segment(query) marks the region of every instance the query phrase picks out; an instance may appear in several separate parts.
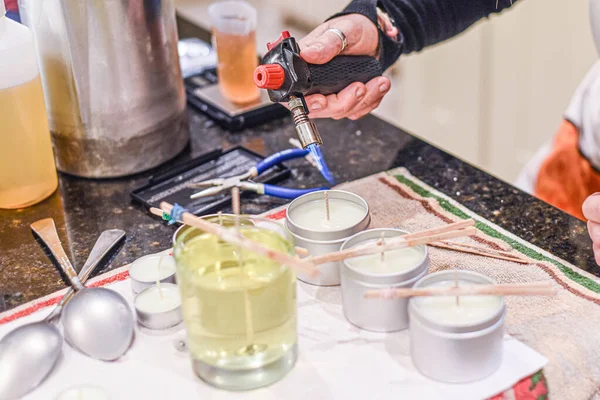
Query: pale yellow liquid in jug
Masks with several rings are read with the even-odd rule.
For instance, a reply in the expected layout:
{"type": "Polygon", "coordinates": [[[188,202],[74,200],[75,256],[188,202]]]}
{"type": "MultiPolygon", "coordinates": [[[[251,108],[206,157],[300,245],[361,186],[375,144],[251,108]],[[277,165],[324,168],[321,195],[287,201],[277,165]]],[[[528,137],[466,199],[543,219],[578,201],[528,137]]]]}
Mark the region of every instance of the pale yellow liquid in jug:
{"type": "Polygon", "coordinates": [[[58,184],[42,88],[39,75],[35,78],[17,86],[0,89],[0,142],[2,146],[2,153],[0,157],[0,208],[19,208],[34,204],[44,199],[53,193],[58,184]]]}

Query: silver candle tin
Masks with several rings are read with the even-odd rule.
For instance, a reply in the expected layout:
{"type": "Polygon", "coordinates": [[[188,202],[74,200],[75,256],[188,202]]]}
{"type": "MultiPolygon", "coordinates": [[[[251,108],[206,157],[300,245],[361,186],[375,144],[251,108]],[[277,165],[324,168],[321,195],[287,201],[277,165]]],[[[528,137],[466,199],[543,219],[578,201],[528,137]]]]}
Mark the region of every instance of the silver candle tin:
{"type": "MultiPolygon", "coordinates": [[[[134,307],[136,312],[137,320],[140,324],[150,329],[157,330],[166,329],[174,326],[180,323],[183,319],[182,310],[181,305],[169,311],[150,313],[139,310],[136,304],[136,298],[151,287],[147,287],[139,293],[134,300],[134,307]]],[[[161,284],[162,287],[174,287],[178,289],[177,285],[169,283],[161,284]]]]}
{"type": "MultiPolygon", "coordinates": [[[[405,329],[409,326],[408,307],[408,299],[364,299],[365,292],[371,290],[397,288],[410,288],[420,279],[428,273],[430,262],[426,246],[417,246],[423,253],[423,259],[411,269],[391,274],[369,274],[351,267],[344,259],[341,269],[341,283],[343,312],[348,321],[362,329],[379,332],[391,332],[405,329]]],[[[373,229],[358,233],[343,243],[342,250],[349,249],[367,241],[380,239],[383,232],[385,238],[399,237],[408,233],[401,230],[384,228],[382,229],[373,229]]]]}
{"type": "MultiPolygon", "coordinates": [[[[163,257],[165,258],[168,257],[172,259],[172,257],[168,255],[162,255],[154,254],[145,256],[144,256],[134,261],[131,265],[129,270],[131,287],[134,295],[138,294],[143,290],[155,284],[156,284],[156,280],[146,280],[138,279],[136,276],[135,270],[144,262],[150,259],[156,259],[157,265],[160,258],[163,257]]],[[[176,275],[175,270],[173,273],[160,280],[161,284],[165,283],[176,284],[176,275]]]]}
{"type": "MultiPolygon", "coordinates": [[[[359,196],[349,192],[338,190],[328,190],[329,199],[342,199],[356,204],[364,208],[364,217],[357,223],[347,228],[335,231],[331,231],[323,232],[306,229],[300,226],[301,221],[296,221],[290,217],[292,211],[303,204],[313,201],[323,201],[324,195],[324,191],[312,192],[299,197],[290,203],[287,209],[285,223],[287,228],[295,238],[296,246],[302,247],[308,250],[310,256],[317,256],[339,251],[343,243],[353,235],[366,229],[370,223],[369,207],[366,201],[359,196]]],[[[340,285],[340,274],[341,262],[332,262],[324,264],[318,266],[318,274],[311,276],[298,272],[297,275],[298,279],[310,284],[321,286],[335,286],[340,285]]]]}
{"type": "MultiPolygon", "coordinates": [[[[427,318],[420,312],[418,304],[419,298],[412,298],[409,302],[409,310],[410,326],[409,330],[411,357],[416,368],[424,375],[439,381],[451,383],[465,383],[480,380],[494,373],[501,365],[503,353],[504,324],[506,308],[503,298],[498,308],[490,317],[472,324],[464,325],[450,325],[438,323],[427,318]]],[[[438,282],[458,280],[478,284],[494,284],[491,279],[478,273],[466,271],[442,271],[427,276],[418,281],[414,287],[426,287],[438,282]]]]}

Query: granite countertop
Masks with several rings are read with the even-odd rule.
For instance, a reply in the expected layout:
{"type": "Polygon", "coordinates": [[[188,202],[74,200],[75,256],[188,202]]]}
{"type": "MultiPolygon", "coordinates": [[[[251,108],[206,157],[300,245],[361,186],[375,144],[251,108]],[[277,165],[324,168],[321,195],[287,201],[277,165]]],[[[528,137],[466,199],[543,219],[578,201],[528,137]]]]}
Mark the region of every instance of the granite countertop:
{"type": "MultiPolygon", "coordinates": [[[[240,144],[264,155],[290,147],[288,139],[296,136],[291,121],[287,118],[233,134],[221,129],[201,113],[188,107],[191,137],[190,145],[175,159],[151,171],[126,178],[105,180],[88,180],[60,174],[59,189],[50,198],[35,206],[20,210],[0,210],[0,312],[63,288],[66,284],[61,275],[48,259],[33,237],[29,225],[39,219],[53,217],[66,250],[76,268],[81,268],[98,235],[105,229],[119,228],[127,232],[127,240],[121,251],[104,270],[120,267],[143,255],[169,249],[175,226],[167,226],[130,199],[130,191],[146,183],[149,177],[165,171],[170,167],[218,147],[227,148],[240,144]]],[[[319,120],[318,125],[325,142],[323,149],[326,158],[338,182],[350,181],[399,166],[406,167],[413,175],[446,194],[480,215],[518,236],[599,277],[600,269],[594,262],[591,243],[584,223],[490,175],[373,116],[368,116],[357,121],[343,120],[319,120]]],[[[312,187],[325,183],[317,171],[301,159],[287,163],[293,174],[282,185],[293,187],[312,187]]],[[[265,196],[255,196],[243,202],[242,213],[257,214],[286,203],[286,201],[265,196]]],[[[206,39],[207,34],[180,20],[180,37],[196,35],[206,39]]]]}

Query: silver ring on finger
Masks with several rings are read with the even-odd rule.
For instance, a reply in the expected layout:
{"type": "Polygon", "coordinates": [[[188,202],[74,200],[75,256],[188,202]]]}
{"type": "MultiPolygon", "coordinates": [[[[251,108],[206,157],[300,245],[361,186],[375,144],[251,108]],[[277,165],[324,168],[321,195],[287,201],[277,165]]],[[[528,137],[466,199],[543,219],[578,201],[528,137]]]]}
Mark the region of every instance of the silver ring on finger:
{"type": "Polygon", "coordinates": [[[340,29],[334,28],[330,28],[325,32],[331,32],[335,34],[339,37],[342,42],[342,46],[340,51],[339,53],[343,52],[344,50],[347,46],[347,39],[345,35],[340,29]]]}

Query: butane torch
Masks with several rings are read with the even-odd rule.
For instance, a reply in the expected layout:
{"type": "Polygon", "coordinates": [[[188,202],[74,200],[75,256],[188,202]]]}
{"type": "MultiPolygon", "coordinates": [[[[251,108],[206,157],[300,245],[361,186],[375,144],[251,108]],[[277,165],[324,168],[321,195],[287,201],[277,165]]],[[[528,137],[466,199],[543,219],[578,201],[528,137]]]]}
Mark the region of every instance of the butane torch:
{"type": "Polygon", "coordinates": [[[254,76],[254,81],[259,88],[267,89],[271,102],[287,102],[290,110],[298,137],[303,148],[308,148],[315,159],[322,175],[333,185],[334,180],[326,165],[320,149],[323,142],[316,125],[308,117],[309,111],[303,96],[314,94],[327,95],[337,93],[355,81],[365,83],[378,76],[382,75],[381,65],[377,59],[367,56],[337,56],[327,63],[321,65],[309,64],[300,57],[300,50],[298,42],[285,30],[275,42],[267,44],[268,51],[255,71],[254,76]]]}

